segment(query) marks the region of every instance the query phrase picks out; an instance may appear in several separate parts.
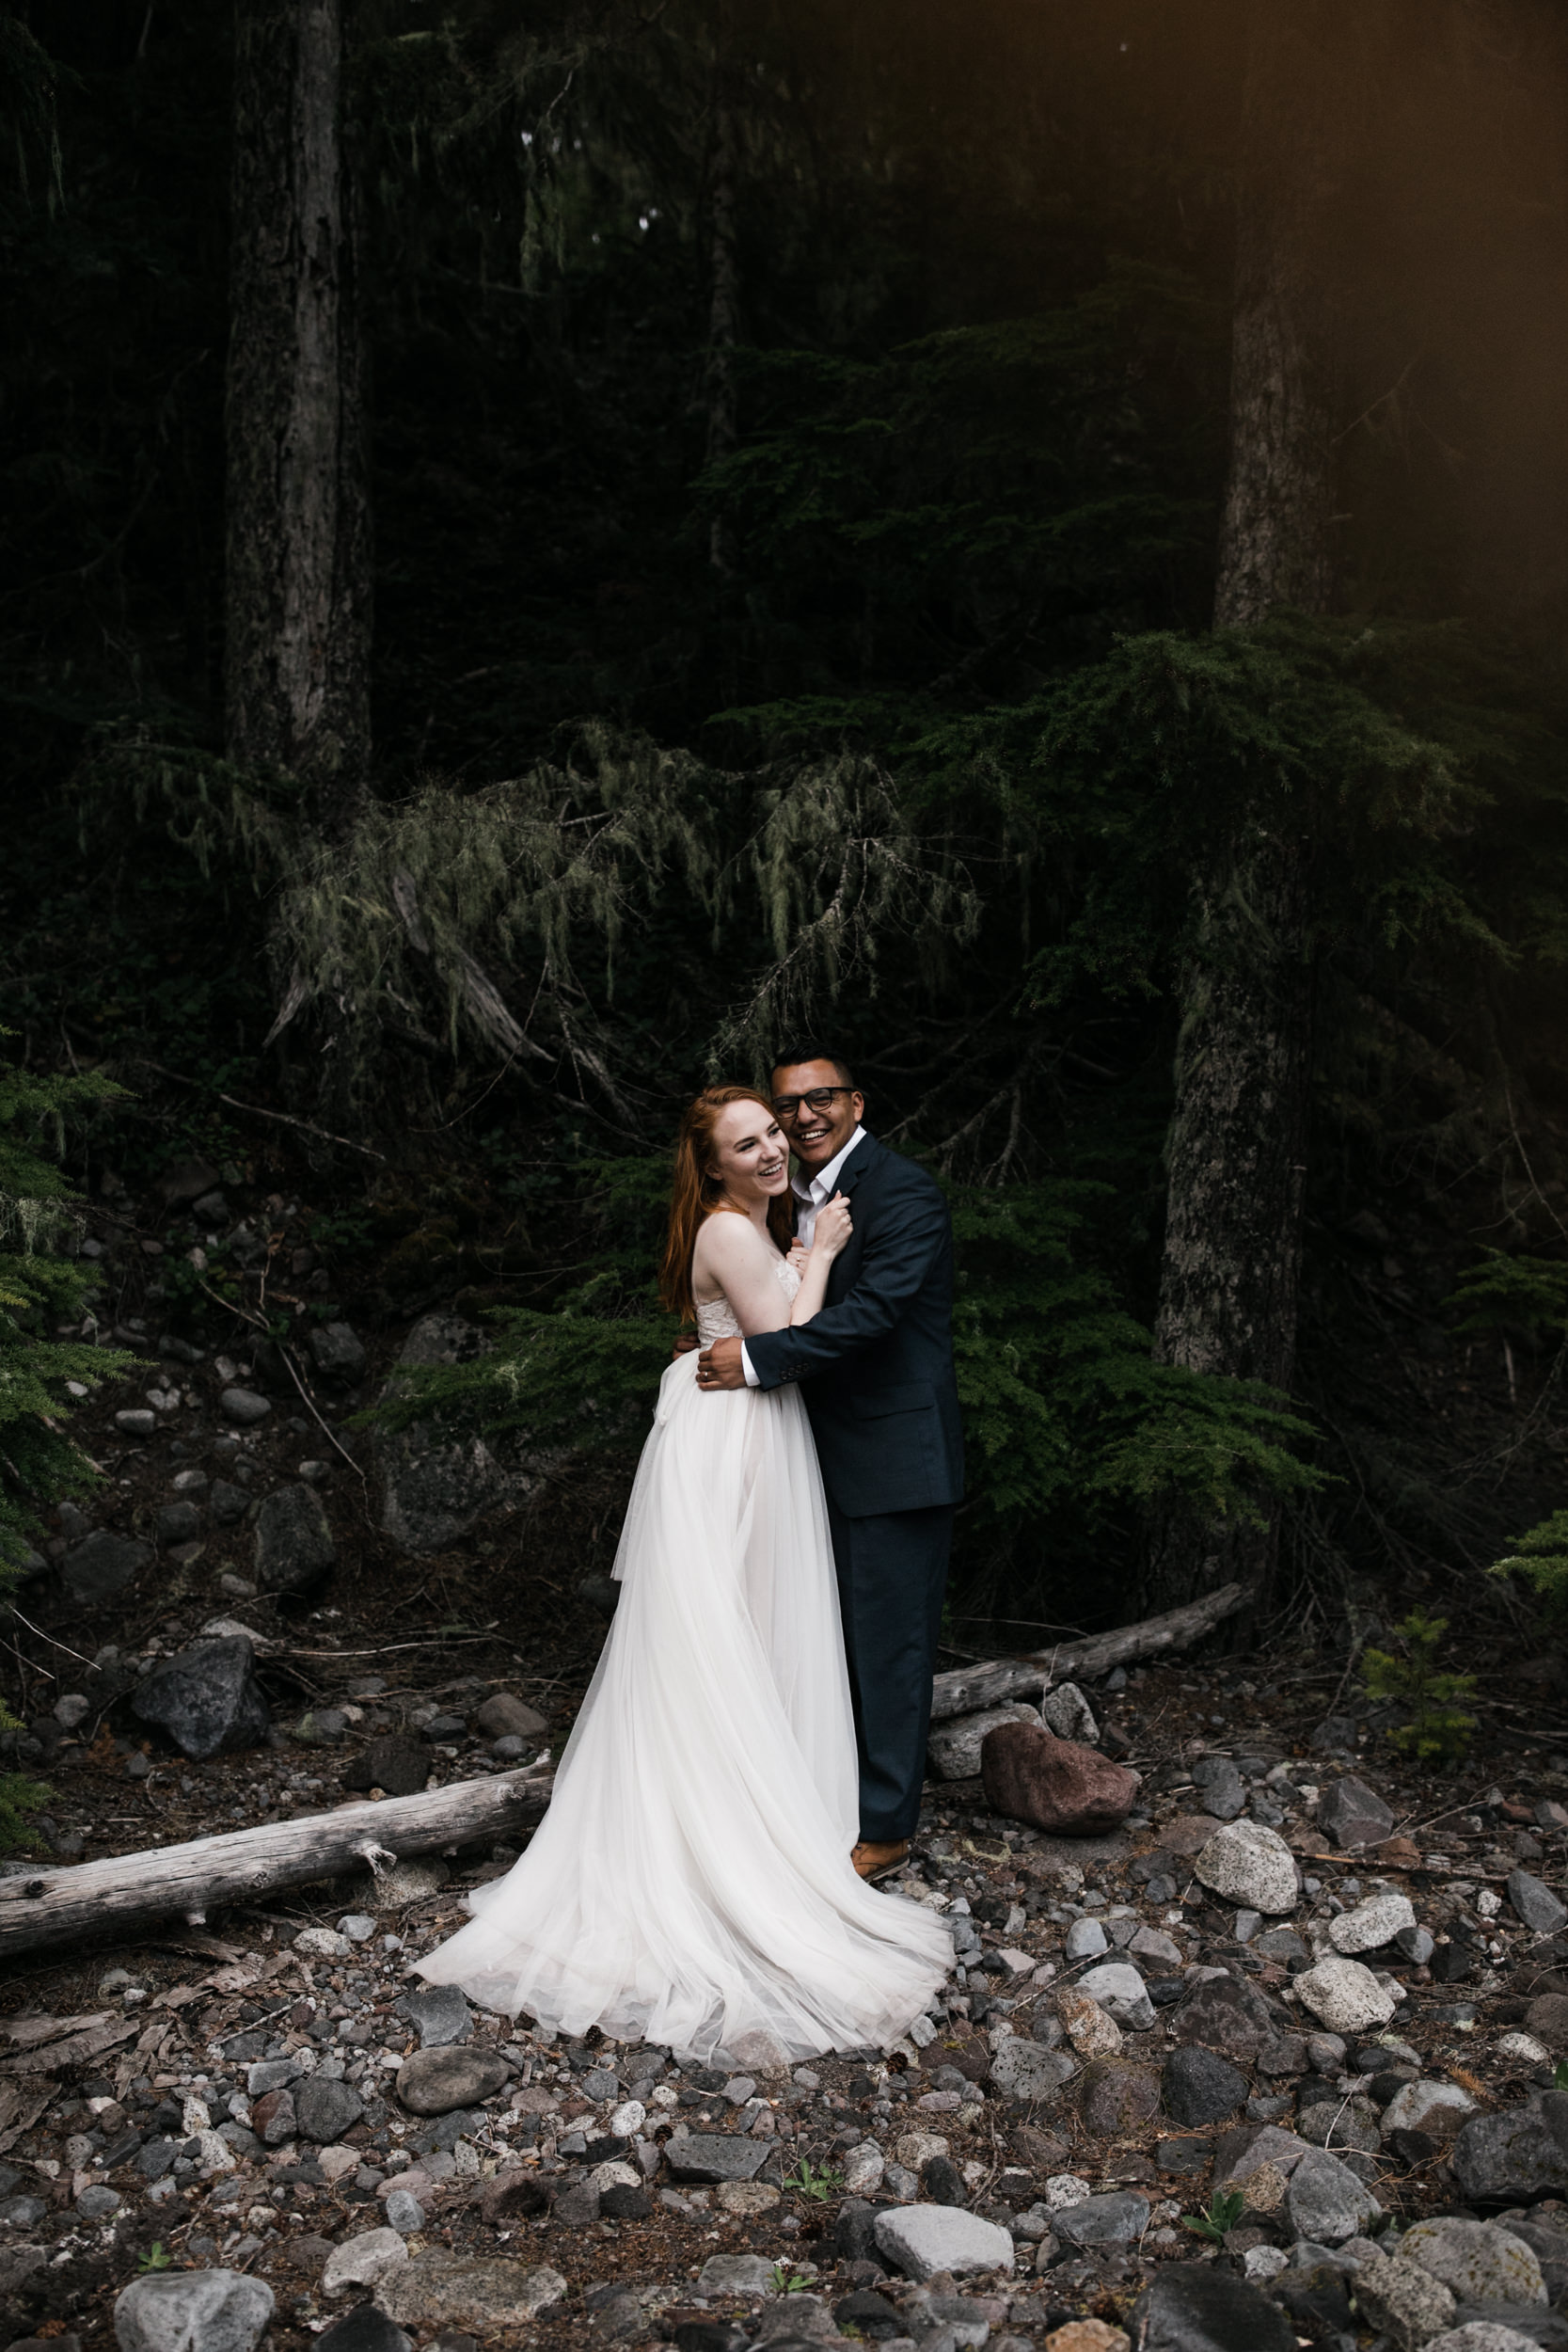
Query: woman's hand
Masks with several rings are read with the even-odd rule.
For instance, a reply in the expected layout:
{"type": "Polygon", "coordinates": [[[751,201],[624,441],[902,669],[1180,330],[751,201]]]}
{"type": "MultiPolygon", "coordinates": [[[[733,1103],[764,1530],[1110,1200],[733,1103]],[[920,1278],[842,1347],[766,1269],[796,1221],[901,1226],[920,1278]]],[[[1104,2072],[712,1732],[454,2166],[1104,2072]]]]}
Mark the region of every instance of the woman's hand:
{"type": "Polygon", "coordinates": [[[812,1248],[812,1255],[820,1254],[830,1262],[839,1254],[852,1236],[851,1203],[847,1196],[838,1194],[818,1212],[816,1221],[812,1248]]]}
{"type": "Polygon", "coordinates": [[[809,1252],[803,1243],[796,1238],[787,1253],[786,1262],[793,1268],[797,1275],[803,1278],[809,1260],[809,1252]]]}

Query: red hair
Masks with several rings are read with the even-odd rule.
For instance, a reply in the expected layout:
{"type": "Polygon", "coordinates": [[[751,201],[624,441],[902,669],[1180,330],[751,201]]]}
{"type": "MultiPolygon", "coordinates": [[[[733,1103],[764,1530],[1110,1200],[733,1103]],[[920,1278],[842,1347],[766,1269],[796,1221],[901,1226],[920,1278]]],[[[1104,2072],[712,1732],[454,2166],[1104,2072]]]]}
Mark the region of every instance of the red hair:
{"type": "MultiPolygon", "coordinates": [[[[699,1231],[708,1216],[728,1210],[721,1181],[712,1168],[715,1132],[720,1113],[734,1102],[752,1102],[765,1111],[770,1123],[775,1117],[770,1101],[752,1087],[721,1084],[704,1089],[688,1107],[682,1119],[675,1152],[668,1231],[659,1284],[661,1304],[689,1323],[696,1319],[690,1269],[699,1231]]],[[[774,1241],[786,1253],[793,1238],[793,1213],[787,1191],[768,1203],[768,1225],[774,1241]]]]}

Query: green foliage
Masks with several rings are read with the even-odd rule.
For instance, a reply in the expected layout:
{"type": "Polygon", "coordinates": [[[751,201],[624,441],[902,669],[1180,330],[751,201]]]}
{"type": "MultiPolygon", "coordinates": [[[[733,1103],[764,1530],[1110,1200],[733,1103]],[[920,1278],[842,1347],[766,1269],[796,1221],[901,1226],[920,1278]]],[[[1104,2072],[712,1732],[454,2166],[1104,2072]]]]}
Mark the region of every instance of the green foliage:
{"type": "Polygon", "coordinates": [[[1559,1509],[1518,1539],[1516,1550],[1495,1563],[1489,1572],[1497,1576],[1521,1575],[1555,1618],[1568,1612],[1568,1509],[1559,1509]]]}
{"type": "Polygon", "coordinates": [[[1466,1752],[1477,1720],[1460,1705],[1475,1693],[1475,1677],[1466,1674],[1439,1671],[1434,1661],[1449,1626],[1445,1617],[1431,1618],[1418,1607],[1393,1631],[1403,1645],[1403,1657],[1369,1646],[1362,1654],[1362,1685],[1369,1698],[1398,1701],[1408,1712],[1408,1721],[1388,1732],[1389,1740],[1406,1754],[1421,1762],[1456,1761],[1466,1752]]]}
{"type": "Polygon", "coordinates": [[[172,2259],[161,2241],[156,2240],[138,2255],[138,2275],[145,2275],[165,2270],[172,2266],[172,2259]]]}
{"type": "Polygon", "coordinates": [[[1457,1327],[1462,1334],[1481,1334],[1501,1330],[1523,1331],[1533,1339],[1550,1336],[1560,1339],[1568,1328],[1568,1263],[1488,1248],[1481,1263],[1463,1276],[1447,1304],[1465,1311],[1457,1327]]]}
{"type": "MultiPolygon", "coordinates": [[[[972,1514],[999,1532],[1068,1511],[1095,1531],[1115,1508],[1182,1494],[1214,1513],[1257,1514],[1265,1496],[1315,1491],[1323,1475],[1300,1457],[1314,1431],[1268,1391],[1154,1363],[1147,1332],[1118,1306],[1108,1276],[1082,1261],[1088,1206],[1107,1197],[1103,1185],[1057,1184],[951,1187],[959,1279],[954,1323],[957,1370],[965,1426],[972,1514]]],[[[490,1430],[524,1432],[541,1446],[638,1443],[677,1327],[657,1306],[655,1284],[669,1178],[660,1160],[594,1162],[581,1170],[589,1263],[562,1277],[569,1287],[548,1307],[499,1308],[490,1315],[496,1352],[465,1364],[415,1369],[369,1418],[397,1428],[430,1415],[471,1421],[490,1430]]]]}
{"type": "Polygon", "coordinates": [[[1239,2221],[1245,2206],[1245,2193],[1242,2190],[1221,2190],[1215,2189],[1206,2214],[1182,2216],[1181,2226],[1209,2242],[1221,2245],[1228,2233],[1239,2221]]]}
{"type": "Polygon", "coordinates": [[[829,2165],[818,2166],[803,2158],[783,2180],[784,2189],[809,2201],[827,2201],[842,2185],[843,2175],[841,2170],[829,2165]]]}
{"type": "Polygon", "coordinates": [[[1324,1481],[1299,1454],[1315,1433],[1268,1391],[1154,1362],[1148,1333],[1117,1303],[1112,1281],[1081,1254],[1086,1207],[1109,1188],[1059,1183],[954,1189],[952,1199],[959,1276],[954,1324],[956,1359],[970,1468],[970,1491],[989,1516],[1000,1519],[1036,1519],[1071,1496],[1094,1526],[1113,1504],[1185,1498],[1213,1514],[1257,1515],[1262,1496],[1314,1491],[1324,1481]]]}
{"type": "MultiPolygon", "coordinates": [[[[61,1253],[71,1229],[71,1190],[55,1161],[69,1118],[118,1091],[104,1081],[86,1076],[41,1078],[8,1061],[0,1065],[0,1592],[15,1582],[45,1508],[87,1486],[98,1473],[67,1430],[72,1399],[133,1368],[128,1355],[49,1335],[55,1319],[81,1316],[87,1281],[78,1263],[61,1253]]],[[[15,1774],[0,1774],[0,1844],[15,1843],[24,1828],[23,1816],[43,1792],[15,1774]]],[[[0,1727],[17,1727],[0,1710],[0,1727]]]]}
{"type": "Polygon", "coordinates": [[[1568,2060],[1560,2060],[1554,2069],[1553,2087],[1558,2090],[1568,2090],[1568,2060]]]}

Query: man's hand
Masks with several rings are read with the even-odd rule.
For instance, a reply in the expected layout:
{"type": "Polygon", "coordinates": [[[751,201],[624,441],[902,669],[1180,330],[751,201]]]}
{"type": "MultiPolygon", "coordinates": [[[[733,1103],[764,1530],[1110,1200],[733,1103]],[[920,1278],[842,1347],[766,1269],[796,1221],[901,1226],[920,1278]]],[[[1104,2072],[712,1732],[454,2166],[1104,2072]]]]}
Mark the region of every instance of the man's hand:
{"type": "Polygon", "coordinates": [[[700,1343],[695,1332],[682,1332],[673,1343],[672,1352],[672,1361],[678,1360],[685,1355],[697,1348],[700,1343]]]}
{"type": "Polygon", "coordinates": [[[718,1341],[699,1354],[698,1386],[705,1391],[744,1389],[747,1385],[742,1363],[742,1343],[739,1338],[728,1337],[718,1341]]]}

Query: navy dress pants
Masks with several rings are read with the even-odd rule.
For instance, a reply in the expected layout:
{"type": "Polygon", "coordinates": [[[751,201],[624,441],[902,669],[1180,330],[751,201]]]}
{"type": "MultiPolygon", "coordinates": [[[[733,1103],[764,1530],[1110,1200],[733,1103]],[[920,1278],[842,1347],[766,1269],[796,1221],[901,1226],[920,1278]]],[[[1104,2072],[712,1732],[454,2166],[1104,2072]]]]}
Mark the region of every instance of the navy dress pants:
{"type": "Polygon", "coordinates": [[[829,1501],[829,1512],[854,1710],[860,1763],[860,1836],[870,1843],[893,1842],[912,1836],[918,1821],[931,1702],[931,1681],[940,1632],[955,1513],[951,1504],[852,1518],[829,1501]]]}

